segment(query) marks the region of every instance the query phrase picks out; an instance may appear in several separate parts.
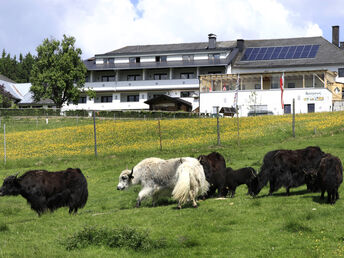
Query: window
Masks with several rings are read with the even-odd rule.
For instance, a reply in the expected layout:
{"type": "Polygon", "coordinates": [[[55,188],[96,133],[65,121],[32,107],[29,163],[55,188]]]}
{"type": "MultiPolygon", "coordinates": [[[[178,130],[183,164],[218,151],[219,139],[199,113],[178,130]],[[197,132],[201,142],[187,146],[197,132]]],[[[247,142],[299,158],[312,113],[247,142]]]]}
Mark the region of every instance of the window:
{"type": "Polygon", "coordinates": [[[344,68],[338,68],[338,77],[344,77],[344,68]]]}
{"type": "Polygon", "coordinates": [[[261,85],[259,84],[255,84],[255,89],[261,89],[261,85]]]}
{"type": "Polygon", "coordinates": [[[180,95],[182,97],[191,97],[191,96],[193,92],[189,91],[182,91],[180,95]]]}
{"type": "Polygon", "coordinates": [[[129,57],[129,63],[140,63],[140,57],[129,57]]]}
{"type": "Polygon", "coordinates": [[[279,87],[279,83],[272,83],[271,85],[271,89],[278,89],[279,87]]]}
{"type": "Polygon", "coordinates": [[[138,94],[136,95],[128,95],[127,98],[127,102],[139,102],[139,95],[138,94]]]}
{"type": "Polygon", "coordinates": [[[108,63],[108,59],[106,58],[104,58],[103,61],[104,64],[107,64],[108,63]]]}
{"type": "Polygon", "coordinates": [[[308,103],[308,113],[312,113],[315,112],[315,104],[314,103],[310,103],[309,105],[308,103]]]}
{"type": "Polygon", "coordinates": [[[183,54],[182,59],[184,62],[189,62],[194,60],[194,55],[184,55],[183,54]]]}
{"type": "Polygon", "coordinates": [[[101,96],[101,103],[107,103],[112,102],[112,96],[101,96]]]}
{"type": "Polygon", "coordinates": [[[84,103],[86,103],[87,99],[85,95],[84,97],[80,97],[78,101],[79,104],[84,103]]]}
{"type": "Polygon", "coordinates": [[[284,104],[284,114],[291,114],[291,104],[284,104]]]}
{"type": "Polygon", "coordinates": [[[102,82],[111,81],[115,81],[115,76],[102,76],[102,82]]]}
{"type": "Polygon", "coordinates": [[[166,62],[167,60],[167,56],[156,56],[155,58],[156,62],[166,62]]]}
{"type": "Polygon", "coordinates": [[[208,57],[209,60],[219,60],[220,58],[220,54],[218,53],[214,54],[209,54],[208,57]]]}
{"type": "Polygon", "coordinates": [[[127,78],[128,81],[135,81],[142,80],[142,76],[140,75],[128,75],[127,78]]]}
{"type": "Polygon", "coordinates": [[[154,80],[167,80],[168,78],[167,79],[167,74],[154,74],[154,80]]]}
{"type": "Polygon", "coordinates": [[[89,80],[89,76],[86,76],[85,81],[86,82],[91,82],[89,80]]]}
{"type": "Polygon", "coordinates": [[[289,83],[287,84],[288,88],[295,88],[295,83],[289,83]]]}
{"type": "Polygon", "coordinates": [[[181,73],[180,76],[181,79],[194,79],[195,77],[194,73],[181,73]]]}
{"type": "Polygon", "coordinates": [[[108,60],[109,64],[114,64],[114,58],[109,58],[108,60]]]}

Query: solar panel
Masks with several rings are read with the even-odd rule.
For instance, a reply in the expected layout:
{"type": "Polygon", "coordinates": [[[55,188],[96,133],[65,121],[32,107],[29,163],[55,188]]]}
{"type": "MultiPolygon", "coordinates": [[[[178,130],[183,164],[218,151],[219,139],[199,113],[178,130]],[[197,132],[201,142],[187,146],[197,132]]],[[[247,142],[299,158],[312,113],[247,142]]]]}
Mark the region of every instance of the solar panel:
{"type": "Polygon", "coordinates": [[[319,45],[301,45],[297,46],[287,46],[265,47],[247,48],[244,54],[241,59],[241,61],[248,61],[265,60],[288,59],[312,58],[315,57],[319,49],[319,45]]]}

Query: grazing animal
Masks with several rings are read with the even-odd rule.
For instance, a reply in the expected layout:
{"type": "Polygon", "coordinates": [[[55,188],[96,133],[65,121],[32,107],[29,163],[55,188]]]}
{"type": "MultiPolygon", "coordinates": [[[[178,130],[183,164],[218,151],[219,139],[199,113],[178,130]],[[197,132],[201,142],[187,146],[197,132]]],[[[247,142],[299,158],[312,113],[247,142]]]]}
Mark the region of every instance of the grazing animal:
{"type": "Polygon", "coordinates": [[[331,204],[335,204],[336,200],[340,198],[339,197],[338,189],[341,184],[343,180],[343,167],[341,162],[339,158],[330,154],[326,154],[321,160],[317,169],[311,169],[304,172],[311,176],[311,184],[317,189],[321,189],[321,199],[324,199],[324,194],[327,190],[328,197],[327,202],[331,204]]]}
{"type": "Polygon", "coordinates": [[[229,190],[231,194],[231,197],[234,197],[235,193],[236,187],[243,184],[246,184],[248,188],[248,194],[253,195],[252,190],[252,185],[251,187],[252,182],[257,176],[257,174],[255,170],[251,167],[247,167],[236,170],[231,169],[233,168],[228,167],[227,169],[226,167],[226,186],[229,190]]]}
{"type": "Polygon", "coordinates": [[[67,170],[55,172],[49,172],[45,170],[36,170],[28,171],[18,178],[17,175],[9,176],[5,179],[1,188],[0,189],[0,196],[12,195],[16,196],[20,194],[27,200],[33,210],[36,211],[39,216],[47,210],[53,211],[61,207],[69,206],[69,213],[76,213],[78,209],[84,207],[87,201],[88,196],[87,181],[80,169],[76,168],[77,169],[68,168],[67,170]]]}
{"type": "Polygon", "coordinates": [[[141,161],[131,170],[125,170],[120,173],[117,190],[123,190],[128,188],[132,185],[141,184],[142,188],[137,197],[136,207],[140,207],[142,199],[153,196],[153,206],[159,196],[164,195],[171,196],[178,201],[178,209],[185,203],[190,200],[193,202],[193,206],[197,208],[196,197],[207,192],[209,185],[205,178],[203,168],[197,159],[187,157],[165,160],[158,158],[148,158],[141,161]]]}
{"type": "Polygon", "coordinates": [[[220,153],[216,152],[213,152],[207,155],[201,155],[197,158],[202,165],[205,173],[206,179],[209,182],[210,186],[208,191],[204,197],[211,197],[215,195],[217,189],[217,194],[220,196],[226,196],[227,192],[225,185],[226,177],[226,163],[224,158],[220,153]]]}
{"type": "Polygon", "coordinates": [[[324,154],[319,147],[311,146],[304,149],[292,150],[276,150],[268,152],[265,156],[257,178],[252,183],[252,188],[254,195],[257,195],[264,186],[269,182],[270,186],[269,195],[276,191],[283,186],[286,188],[286,194],[290,195],[290,188],[300,186],[307,183],[309,189],[310,188],[308,183],[309,179],[304,172],[304,171],[315,168],[324,154]]]}

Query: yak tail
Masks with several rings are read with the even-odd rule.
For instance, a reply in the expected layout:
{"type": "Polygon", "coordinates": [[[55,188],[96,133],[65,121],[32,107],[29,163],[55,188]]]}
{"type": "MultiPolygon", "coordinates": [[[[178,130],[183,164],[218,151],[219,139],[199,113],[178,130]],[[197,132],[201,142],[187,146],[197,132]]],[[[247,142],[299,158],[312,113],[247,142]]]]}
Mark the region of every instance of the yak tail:
{"type": "Polygon", "coordinates": [[[182,205],[186,203],[187,201],[191,200],[195,201],[196,197],[200,195],[204,195],[208,191],[209,187],[209,183],[207,182],[205,178],[203,169],[201,165],[189,164],[185,162],[178,167],[177,172],[178,179],[172,193],[172,197],[176,200],[178,200],[179,204],[182,205]]]}
{"type": "Polygon", "coordinates": [[[81,184],[82,185],[80,191],[80,196],[77,207],[79,208],[83,208],[85,205],[87,201],[88,197],[88,187],[87,182],[85,177],[84,177],[81,184]]]}
{"type": "Polygon", "coordinates": [[[189,169],[185,168],[185,166],[181,165],[180,165],[177,170],[177,175],[178,177],[177,182],[174,188],[172,193],[172,197],[180,203],[181,205],[187,202],[190,198],[191,182],[189,169]]]}

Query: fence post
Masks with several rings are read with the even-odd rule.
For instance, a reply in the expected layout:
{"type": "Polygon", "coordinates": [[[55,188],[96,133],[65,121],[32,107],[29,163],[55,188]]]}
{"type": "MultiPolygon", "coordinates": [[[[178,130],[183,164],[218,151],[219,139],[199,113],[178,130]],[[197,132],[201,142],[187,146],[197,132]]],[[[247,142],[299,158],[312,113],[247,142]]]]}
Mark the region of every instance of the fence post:
{"type": "Polygon", "coordinates": [[[6,127],[4,123],[4,163],[6,166],[6,127]]]}
{"type": "Polygon", "coordinates": [[[162,145],[161,132],[160,119],[158,119],[158,129],[159,133],[160,147],[160,151],[162,151],[162,145]]]}
{"type": "Polygon", "coordinates": [[[239,116],[238,109],[238,105],[236,105],[236,109],[237,121],[237,136],[238,148],[240,145],[240,141],[239,126],[239,116]]]}
{"type": "Polygon", "coordinates": [[[292,120],[292,129],[294,139],[295,137],[295,100],[293,97],[293,109],[292,113],[293,111],[292,120]]]}
{"type": "Polygon", "coordinates": [[[216,107],[217,119],[217,145],[221,145],[220,138],[220,132],[219,117],[219,106],[216,107]]]}
{"type": "Polygon", "coordinates": [[[93,118],[94,130],[94,134],[95,148],[95,157],[97,157],[97,148],[96,133],[96,126],[95,115],[95,111],[93,111],[93,118]]]}

